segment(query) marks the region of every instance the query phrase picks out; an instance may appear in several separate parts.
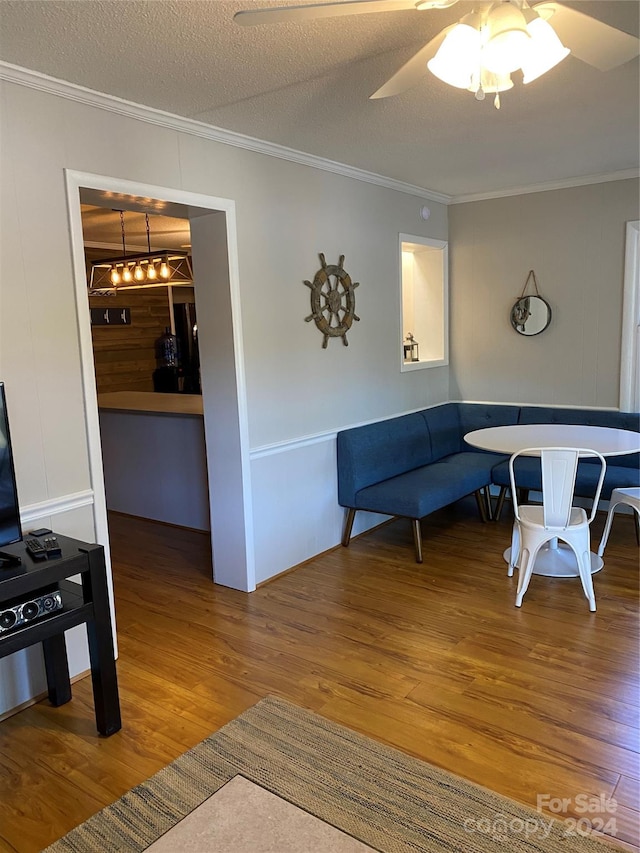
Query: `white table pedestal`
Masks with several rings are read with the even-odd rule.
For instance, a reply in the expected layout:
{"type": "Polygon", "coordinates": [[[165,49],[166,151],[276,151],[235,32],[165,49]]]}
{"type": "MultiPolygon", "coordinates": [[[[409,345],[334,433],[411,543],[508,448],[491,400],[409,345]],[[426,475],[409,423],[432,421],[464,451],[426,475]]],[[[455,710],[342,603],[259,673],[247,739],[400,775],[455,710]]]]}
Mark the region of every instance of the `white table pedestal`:
{"type": "MultiPolygon", "coordinates": [[[[536,557],[533,574],[551,577],[579,577],[577,562],[575,555],[571,548],[564,543],[558,543],[557,547],[552,547],[550,542],[541,548],[536,557]]],[[[604,564],[604,560],[595,553],[590,552],[592,574],[601,570],[604,564]]],[[[503,555],[506,562],[510,563],[511,548],[507,548],[503,555]]]]}

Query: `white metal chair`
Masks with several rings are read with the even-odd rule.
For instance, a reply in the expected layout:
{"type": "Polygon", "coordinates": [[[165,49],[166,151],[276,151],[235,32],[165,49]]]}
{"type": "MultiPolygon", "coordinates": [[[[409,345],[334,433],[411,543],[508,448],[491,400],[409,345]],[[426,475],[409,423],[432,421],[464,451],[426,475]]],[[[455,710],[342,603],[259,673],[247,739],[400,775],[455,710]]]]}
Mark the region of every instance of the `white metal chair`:
{"type": "Polygon", "coordinates": [[[602,556],[609,537],[615,509],[619,504],[624,504],[629,506],[634,510],[636,538],[640,545],[640,488],[636,487],[630,488],[616,488],[612,491],[606,523],[600,544],[598,550],[598,556],[602,556]]]}
{"type": "Polygon", "coordinates": [[[508,575],[512,576],[515,565],[519,562],[519,574],[515,606],[520,607],[529,584],[538,552],[545,543],[558,539],[567,543],[575,554],[581,583],[591,611],[596,611],[595,597],[591,574],[590,535],[590,525],[595,516],[606,469],[605,459],[599,452],[590,449],[553,447],[555,448],[526,448],[513,454],[509,461],[509,471],[515,520],[513,528],[511,553],[508,575]],[[541,461],[543,506],[519,505],[513,464],[520,455],[540,457],[541,461]],[[602,468],[594,496],[591,513],[588,517],[584,509],[572,505],[579,457],[597,457],[602,468]]]}

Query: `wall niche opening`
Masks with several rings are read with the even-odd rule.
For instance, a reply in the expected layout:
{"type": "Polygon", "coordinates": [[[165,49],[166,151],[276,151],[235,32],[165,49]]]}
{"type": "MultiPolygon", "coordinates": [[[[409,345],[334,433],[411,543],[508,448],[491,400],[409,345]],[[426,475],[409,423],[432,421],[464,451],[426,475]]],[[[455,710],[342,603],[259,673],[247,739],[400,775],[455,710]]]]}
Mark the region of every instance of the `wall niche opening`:
{"type": "Polygon", "coordinates": [[[402,337],[400,352],[402,372],[425,368],[448,365],[448,242],[429,238],[400,234],[400,286],[402,337]]]}

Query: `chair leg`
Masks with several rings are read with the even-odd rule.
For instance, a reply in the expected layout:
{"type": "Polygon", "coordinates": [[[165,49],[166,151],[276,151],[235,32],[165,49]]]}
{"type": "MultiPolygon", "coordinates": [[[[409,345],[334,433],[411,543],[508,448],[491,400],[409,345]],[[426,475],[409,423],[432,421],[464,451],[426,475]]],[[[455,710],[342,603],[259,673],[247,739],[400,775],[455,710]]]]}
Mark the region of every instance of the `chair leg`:
{"type": "Polygon", "coordinates": [[[497,500],[496,507],[493,514],[493,520],[497,522],[500,520],[501,514],[505,500],[507,490],[507,486],[501,486],[499,494],[497,500]]]}
{"type": "Polygon", "coordinates": [[[536,558],[540,547],[541,542],[532,552],[522,547],[520,557],[520,565],[518,583],[516,598],[516,606],[520,608],[524,596],[528,588],[533,571],[536,558]]]}
{"type": "Polygon", "coordinates": [[[598,550],[598,556],[602,557],[608,540],[612,524],[616,504],[610,505],[608,512],[605,526],[598,550]]]}
{"type": "Polygon", "coordinates": [[[421,530],[420,519],[412,519],[412,524],[414,541],[416,556],[416,563],[423,563],[421,530]]]}
{"type": "Polygon", "coordinates": [[[589,608],[591,612],[596,611],[596,605],[591,572],[591,559],[589,549],[579,554],[576,551],[576,554],[581,581],[585,596],[589,603],[589,608]]]}
{"type": "Polygon", "coordinates": [[[508,569],[508,576],[512,578],[514,569],[518,561],[520,549],[520,529],[517,520],[513,524],[510,558],[508,569]]]}
{"type": "Polygon", "coordinates": [[[345,521],[341,543],[343,546],[347,547],[349,543],[356,512],[356,509],[352,508],[348,508],[347,513],[345,517],[345,521]]]}
{"type": "Polygon", "coordinates": [[[482,522],[486,523],[488,520],[487,514],[486,499],[482,489],[477,489],[474,493],[479,514],[482,522]]]}

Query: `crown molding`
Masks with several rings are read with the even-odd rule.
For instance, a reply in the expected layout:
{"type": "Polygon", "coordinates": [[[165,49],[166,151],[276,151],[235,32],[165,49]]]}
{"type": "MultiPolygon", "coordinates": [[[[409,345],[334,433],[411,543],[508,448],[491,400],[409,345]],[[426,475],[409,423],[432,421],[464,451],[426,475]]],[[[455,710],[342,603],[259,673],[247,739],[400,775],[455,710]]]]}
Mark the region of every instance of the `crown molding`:
{"type": "Polygon", "coordinates": [[[386,188],[444,204],[450,204],[451,196],[396,180],[330,160],[245,135],[106,94],[0,60],[0,79],[19,85],[41,91],[151,124],[228,145],[263,154],[386,188]]]}
{"type": "Polygon", "coordinates": [[[450,204],[456,204],[487,200],[526,194],[556,190],[589,185],[601,183],[631,179],[640,177],[640,169],[635,168],[611,173],[605,173],[571,178],[512,188],[490,192],[461,195],[451,197],[450,204]]]}
{"type": "Polygon", "coordinates": [[[590,175],[478,193],[464,194],[454,196],[417,186],[256,138],[103,93],[29,69],[0,60],[0,80],[30,88],[168,129],[285,160],[308,167],[318,169],[446,205],[473,202],[629,179],[640,177],[640,169],[635,169],[590,175]]]}

